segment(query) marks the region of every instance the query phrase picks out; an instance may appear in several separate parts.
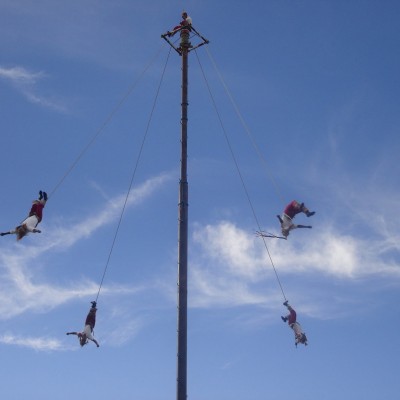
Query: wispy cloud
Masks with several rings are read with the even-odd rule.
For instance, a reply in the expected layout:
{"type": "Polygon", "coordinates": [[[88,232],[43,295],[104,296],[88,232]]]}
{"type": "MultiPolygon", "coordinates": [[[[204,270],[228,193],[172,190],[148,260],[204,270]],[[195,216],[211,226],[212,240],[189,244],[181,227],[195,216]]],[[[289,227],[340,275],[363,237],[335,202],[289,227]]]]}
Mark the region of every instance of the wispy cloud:
{"type": "Polygon", "coordinates": [[[108,320],[109,326],[114,327],[101,334],[102,343],[106,344],[110,346],[118,347],[122,346],[134,338],[145,324],[142,317],[136,317],[132,315],[132,310],[125,309],[120,307],[117,312],[112,313],[108,320]]]}
{"type": "MultiPolygon", "coordinates": [[[[45,280],[45,277],[41,280],[34,276],[30,266],[39,258],[51,252],[56,252],[70,248],[76,243],[89,237],[102,227],[117,219],[120,214],[125,197],[121,195],[109,200],[99,213],[94,213],[75,225],[51,226],[46,230],[46,241],[41,241],[32,245],[26,245],[19,243],[14,243],[12,247],[3,248],[0,255],[0,319],[7,319],[30,310],[40,311],[52,309],[73,299],[96,295],[99,283],[91,281],[86,278],[75,281],[69,286],[61,286],[45,280]]],[[[156,192],[170,177],[166,173],[138,185],[131,193],[127,203],[127,207],[134,207],[156,192]]],[[[131,293],[140,290],[131,286],[111,285],[102,288],[104,292],[119,294],[131,293]]]]}
{"type": "MultiPolygon", "coordinates": [[[[109,200],[106,204],[102,206],[101,210],[89,216],[81,222],[76,224],[72,227],[68,226],[54,226],[50,228],[55,230],[55,232],[49,232],[50,239],[39,249],[29,248],[33,252],[37,251],[41,252],[49,250],[51,248],[62,248],[69,247],[81,240],[90,236],[97,230],[115,220],[119,217],[125,200],[125,195],[120,195],[109,200]]],[[[161,175],[150,179],[140,185],[135,187],[131,192],[127,202],[127,208],[137,206],[156,191],[161,186],[171,179],[171,176],[167,174],[161,174],[161,175]]]]}
{"type": "Polygon", "coordinates": [[[14,67],[6,69],[7,68],[0,67],[0,77],[7,79],[13,83],[17,85],[33,85],[37,83],[41,79],[46,75],[42,72],[34,73],[27,70],[21,67],[14,67]]]}
{"type": "Polygon", "coordinates": [[[17,66],[9,68],[1,67],[0,65],[0,78],[8,82],[30,102],[46,108],[52,109],[63,113],[67,112],[66,107],[57,100],[46,97],[39,93],[38,85],[40,81],[48,77],[44,72],[33,72],[21,67],[17,66]]]}
{"type": "MultiPolygon", "coordinates": [[[[393,227],[384,223],[374,225],[375,229],[366,236],[346,233],[325,220],[324,224],[308,232],[295,231],[288,241],[269,240],[267,244],[278,272],[285,282],[296,276],[299,282],[290,294],[301,302],[302,314],[325,319],[328,311],[331,317],[343,313],[343,297],[336,291],[333,295],[323,291],[333,282],[357,285],[358,280],[378,277],[383,284],[398,279],[400,275],[398,263],[398,244],[392,241],[393,227]],[[312,278],[313,284],[318,279],[320,292],[314,292],[313,303],[304,296],[304,289],[309,285],[305,277],[312,278]],[[393,252],[397,253],[397,258],[388,256],[393,252]],[[317,294],[322,301],[314,301],[317,294]],[[389,226],[390,234],[384,229],[389,226]]],[[[195,223],[191,247],[189,307],[210,308],[226,308],[248,306],[255,306],[262,312],[264,322],[268,319],[268,315],[276,313],[282,298],[263,240],[233,221],[224,220],[205,225],[195,223]]],[[[35,242],[35,246],[18,244],[2,249],[0,256],[0,318],[8,319],[29,311],[46,312],[74,299],[92,296],[97,293],[98,283],[83,278],[62,287],[44,279],[34,276],[30,266],[38,259],[49,253],[56,253],[73,247],[76,243],[92,236],[97,230],[118,218],[125,197],[121,195],[106,200],[100,211],[89,215],[80,222],[73,224],[48,222],[46,229],[46,241],[35,242]]],[[[106,335],[99,338],[104,343],[120,346],[133,338],[146,322],[128,309],[123,327],[120,322],[112,324],[106,335]]],[[[172,178],[168,175],[160,175],[136,187],[129,196],[128,207],[135,207],[154,194],[164,184],[172,178]]],[[[143,292],[147,288],[109,284],[103,290],[112,295],[143,292]]],[[[5,334],[0,341],[7,344],[23,345],[26,341],[20,337],[5,334]]],[[[51,347],[45,338],[28,340],[32,348],[51,347]]],[[[159,293],[173,299],[175,291],[161,285],[159,293]]],[[[241,321],[241,325],[260,321],[254,314],[241,321]]],[[[122,320],[117,312],[123,312],[123,307],[115,312],[115,321],[122,320]]],[[[375,214],[377,220],[386,216],[375,214]]],[[[55,341],[54,348],[59,350],[55,341]]],[[[158,282],[152,282],[153,288],[158,282]]]]}

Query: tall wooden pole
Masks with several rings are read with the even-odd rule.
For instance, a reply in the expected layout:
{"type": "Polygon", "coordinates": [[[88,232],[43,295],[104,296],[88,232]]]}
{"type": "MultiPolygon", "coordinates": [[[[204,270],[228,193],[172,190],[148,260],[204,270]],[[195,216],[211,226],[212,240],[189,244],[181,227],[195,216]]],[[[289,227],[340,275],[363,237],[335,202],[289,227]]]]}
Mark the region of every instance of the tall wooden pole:
{"type": "Polygon", "coordinates": [[[190,44],[189,39],[189,31],[184,29],[181,32],[182,77],[182,92],[181,115],[181,173],[179,189],[179,202],[178,206],[179,210],[178,237],[178,325],[177,365],[177,400],[187,400],[187,286],[188,280],[187,276],[188,250],[188,193],[187,170],[187,124],[188,120],[187,116],[188,106],[188,56],[190,44]]]}
{"type": "Polygon", "coordinates": [[[187,151],[188,99],[188,52],[210,42],[199,34],[194,28],[189,21],[185,19],[185,23],[181,23],[180,31],[180,45],[177,49],[169,39],[176,31],[166,33],[160,36],[167,41],[171,47],[175,49],[182,58],[182,80],[181,127],[181,174],[179,187],[178,220],[178,301],[177,312],[178,310],[177,342],[177,400],[187,400],[187,305],[188,283],[188,193],[187,170],[187,151]],[[189,40],[191,31],[195,33],[199,40],[197,46],[192,46],[189,40]]]}

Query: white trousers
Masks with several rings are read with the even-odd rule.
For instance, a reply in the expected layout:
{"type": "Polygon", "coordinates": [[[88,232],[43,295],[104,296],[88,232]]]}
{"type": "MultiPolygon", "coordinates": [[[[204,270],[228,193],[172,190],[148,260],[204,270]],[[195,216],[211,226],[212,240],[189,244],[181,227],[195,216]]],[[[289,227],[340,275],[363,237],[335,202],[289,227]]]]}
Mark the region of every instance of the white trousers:
{"type": "Polygon", "coordinates": [[[25,219],[21,224],[21,225],[26,224],[27,228],[28,231],[31,232],[35,229],[38,224],[38,219],[36,215],[34,215],[25,219]]]}
{"type": "Polygon", "coordinates": [[[85,325],[85,329],[84,327],[83,333],[85,333],[87,338],[91,340],[93,340],[92,330],[90,325],[85,325]]]}

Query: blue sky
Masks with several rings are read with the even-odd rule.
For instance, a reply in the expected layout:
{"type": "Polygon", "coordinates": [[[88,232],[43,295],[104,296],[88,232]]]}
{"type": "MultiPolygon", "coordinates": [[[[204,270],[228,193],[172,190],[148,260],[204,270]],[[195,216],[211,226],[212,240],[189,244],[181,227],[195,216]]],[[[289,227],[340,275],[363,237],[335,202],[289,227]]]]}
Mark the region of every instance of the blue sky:
{"type": "Polygon", "coordinates": [[[211,42],[189,55],[189,248],[188,399],[293,399],[397,399],[400,386],[398,375],[399,344],[397,334],[400,279],[399,182],[400,4],[395,1],[235,1],[101,1],[48,1],[0,0],[0,88],[2,232],[13,228],[25,217],[40,188],[52,194],[44,212],[41,234],[31,235],[17,243],[13,235],[0,238],[0,369],[2,398],[59,399],[81,398],[162,400],[176,397],[176,332],[177,230],[180,145],[181,59],[160,36],[179,22],[182,9],[187,9],[195,28],[211,42]],[[308,336],[310,346],[295,348],[293,334],[280,318],[285,312],[283,297],[263,241],[254,234],[258,228],[279,233],[277,216],[291,199],[303,201],[317,214],[308,220],[303,214],[296,218],[297,223],[312,224],[314,229],[293,231],[288,241],[270,239],[265,242],[285,292],[308,336]],[[75,337],[67,337],[64,332],[82,329],[90,303],[96,296],[105,267],[107,272],[100,293],[95,333],[100,349],[91,344],[81,349],[75,337]],[[111,258],[107,260],[134,169],[133,184],[111,258]]]}

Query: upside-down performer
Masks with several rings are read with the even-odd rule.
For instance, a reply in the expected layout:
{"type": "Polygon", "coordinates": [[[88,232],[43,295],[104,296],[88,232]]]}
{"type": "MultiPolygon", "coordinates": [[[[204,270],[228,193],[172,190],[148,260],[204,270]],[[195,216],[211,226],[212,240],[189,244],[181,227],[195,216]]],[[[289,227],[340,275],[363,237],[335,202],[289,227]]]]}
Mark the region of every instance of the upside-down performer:
{"type": "Polygon", "coordinates": [[[47,193],[39,190],[39,198],[33,201],[28,217],[19,225],[13,230],[6,232],[0,233],[0,237],[1,236],[12,234],[17,234],[17,240],[20,240],[29,233],[42,233],[36,226],[42,221],[43,213],[43,208],[44,208],[48,198],[47,193]]]}
{"type": "Polygon", "coordinates": [[[306,225],[298,225],[293,223],[293,220],[296,215],[300,213],[304,213],[308,217],[315,215],[315,211],[311,212],[304,204],[294,200],[288,204],[285,208],[282,216],[276,215],[280,222],[282,235],[286,238],[289,234],[291,230],[298,228],[312,228],[312,226],[306,225]]]}
{"type": "Polygon", "coordinates": [[[303,343],[301,344],[307,345],[307,338],[305,334],[302,330],[301,326],[297,321],[297,316],[295,310],[288,304],[288,300],[283,303],[288,309],[289,313],[286,317],[281,316],[281,317],[284,322],[288,322],[289,327],[294,331],[295,339],[295,346],[297,347],[298,343],[303,343]]]}
{"type": "Polygon", "coordinates": [[[95,343],[98,348],[99,346],[98,342],[94,339],[93,335],[93,331],[95,326],[96,318],[97,307],[95,306],[97,305],[95,301],[90,302],[92,305],[88,313],[86,318],[84,330],[81,332],[67,332],[66,335],[76,335],[82,348],[85,345],[89,342],[89,340],[95,343]]]}

